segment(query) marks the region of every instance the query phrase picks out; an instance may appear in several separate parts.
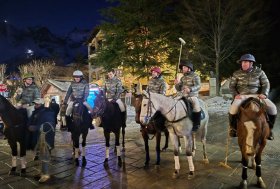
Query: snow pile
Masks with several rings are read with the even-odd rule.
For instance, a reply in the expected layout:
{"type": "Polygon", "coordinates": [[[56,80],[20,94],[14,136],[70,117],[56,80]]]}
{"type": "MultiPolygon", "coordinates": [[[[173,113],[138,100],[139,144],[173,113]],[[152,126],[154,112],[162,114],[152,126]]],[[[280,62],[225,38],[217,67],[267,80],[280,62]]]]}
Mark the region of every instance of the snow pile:
{"type": "Polygon", "coordinates": [[[210,98],[206,100],[205,101],[206,105],[207,103],[208,108],[208,112],[211,114],[215,114],[222,115],[227,114],[231,103],[231,100],[227,100],[222,97],[218,96],[215,97],[211,98],[210,98]]]}

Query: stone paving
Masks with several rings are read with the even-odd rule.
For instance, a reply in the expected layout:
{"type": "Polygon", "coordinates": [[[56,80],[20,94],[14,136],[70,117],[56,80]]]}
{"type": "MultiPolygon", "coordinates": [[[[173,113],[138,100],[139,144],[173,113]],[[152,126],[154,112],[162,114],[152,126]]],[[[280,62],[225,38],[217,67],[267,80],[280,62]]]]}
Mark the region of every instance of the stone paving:
{"type": "MultiPolygon", "coordinates": [[[[51,179],[46,183],[40,185],[33,175],[39,174],[40,161],[33,161],[31,151],[27,152],[27,177],[11,176],[7,174],[11,165],[11,161],[10,150],[6,140],[0,139],[0,189],[31,189],[35,188],[46,189],[65,189],[110,188],[154,189],[162,188],[170,189],[174,188],[179,189],[183,188],[198,189],[214,189],[237,188],[241,179],[241,174],[240,153],[235,139],[230,140],[229,155],[227,165],[231,167],[230,169],[219,164],[225,162],[225,155],[227,124],[227,115],[214,115],[210,114],[210,120],[207,138],[207,144],[208,156],[210,163],[206,165],[202,162],[202,145],[198,142],[195,160],[195,178],[191,180],[187,179],[188,167],[187,160],[185,155],[180,153],[180,161],[181,165],[180,176],[178,179],[173,179],[172,176],[174,169],[174,162],[171,142],[168,151],[161,153],[161,163],[160,167],[156,167],[152,164],[148,169],[144,169],[145,153],[143,143],[139,129],[139,125],[134,122],[133,108],[130,108],[127,124],[126,135],[126,146],[125,150],[122,154],[123,163],[121,168],[117,164],[117,158],[113,151],[113,145],[114,137],[111,133],[111,142],[112,146],[110,150],[109,168],[105,169],[103,165],[105,154],[104,140],[102,128],[97,128],[89,132],[87,143],[87,163],[86,167],[76,167],[72,158],[72,153],[70,137],[70,133],[57,130],[56,137],[56,146],[52,153],[52,158],[50,167],[51,179]]],[[[274,131],[276,139],[273,141],[269,141],[263,154],[262,169],[263,178],[266,183],[268,189],[280,189],[280,140],[279,135],[280,131],[278,118],[274,131]]],[[[248,174],[249,188],[256,188],[256,179],[254,171],[249,169],[248,174]]],[[[150,141],[151,162],[155,162],[155,140],[150,141]]]]}

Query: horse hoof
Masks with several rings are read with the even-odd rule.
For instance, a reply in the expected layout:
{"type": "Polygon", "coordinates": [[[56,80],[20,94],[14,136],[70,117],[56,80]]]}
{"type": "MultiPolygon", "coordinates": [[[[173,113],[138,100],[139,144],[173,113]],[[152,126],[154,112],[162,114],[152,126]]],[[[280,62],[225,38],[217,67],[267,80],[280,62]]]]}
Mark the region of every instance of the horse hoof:
{"type": "Polygon", "coordinates": [[[160,164],[155,164],[155,169],[159,169],[160,168],[160,164]]]}
{"type": "Polygon", "coordinates": [[[195,176],[194,172],[192,171],[190,171],[188,175],[188,180],[190,180],[194,178],[195,176]]]}
{"type": "Polygon", "coordinates": [[[107,168],[108,168],[108,158],[105,158],[104,162],[103,163],[104,167],[107,168]]]}
{"type": "Polygon", "coordinates": [[[85,157],[83,157],[82,160],[82,167],[85,167],[87,163],[87,161],[85,157]]]}
{"type": "Polygon", "coordinates": [[[165,152],[167,151],[167,147],[163,147],[165,148],[161,148],[163,149],[160,151],[165,152]]]}
{"type": "Polygon", "coordinates": [[[79,159],[77,157],[75,160],[75,165],[78,166],[79,166],[79,159]]]}
{"type": "Polygon", "coordinates": [[[203,161],[204,164],[209,164],[209,162],[208,158],[204,158],[203,161]]]}
{"type": "Polygon", "coordinates": [[[26,175],[26,168],[22,168],[24,169],[21,169],[20,176],[25,177],[26,175]]]}
{"type": "Polygon", "coordinates": [[[121,151],[124,152],[125,152],[125,147],[123,147],[121,151]]]}
{"type": "Polygon", "coordinates": [[[8,174],[9,175],[16,175],[16,167],[12,167],[8,174]]]}
{"type": "Polygon", "coordinates": [[[35,155],[33,159],[33,161],[35,161],[39,160],[39,156],[37,155],[35,155]]]}
{"type": "Polygon", "coordinates": [[[177,169],[173,174],[172,178],[174,179],[178,179],[179,177],[179,171],[177,169]]]}
{"type": "Polygon", "coordinates": [[[260,176],[257,181],[257,186],[260,188],[266,188],[266,185],[260,176]]]}
{"type": "Polygon", "coordinates": [[[39,183],[43,183],[47,182],[50,178],[50,175],[42,175],[40,179],[39,178],[39,183]]]}
{"type": "Polygon", "coordinates": [[[248,185],[246,180],[244,180],[240,182],[239,188],[242,189],[247,189],[247,185],[248,185]]]}
{"type": "Polygon", "coordinates": [[[120,156],[118,156],[118,166],[121,167],[122,165],[122,160],[120,156]]]}

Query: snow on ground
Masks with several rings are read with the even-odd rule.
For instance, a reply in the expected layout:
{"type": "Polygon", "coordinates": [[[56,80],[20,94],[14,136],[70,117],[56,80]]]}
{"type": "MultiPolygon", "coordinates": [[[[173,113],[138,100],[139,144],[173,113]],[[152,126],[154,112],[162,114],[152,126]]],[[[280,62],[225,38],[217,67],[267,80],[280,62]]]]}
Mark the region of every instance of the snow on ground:
{"type": "Polygon", "coordinates": [[[220,96],[216,96],[216,97],[209,98],[203,101],[207,104],[208,108],[208,112],[211,114],[215,114],[222,115],[227,114],[228,111],[232,100],[226,99],[220,96]]]}

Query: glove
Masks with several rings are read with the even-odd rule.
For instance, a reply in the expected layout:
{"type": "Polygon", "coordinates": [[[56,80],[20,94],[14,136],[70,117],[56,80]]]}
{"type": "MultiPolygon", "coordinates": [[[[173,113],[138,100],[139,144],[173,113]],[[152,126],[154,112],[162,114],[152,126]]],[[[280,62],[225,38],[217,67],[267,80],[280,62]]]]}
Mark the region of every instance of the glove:
{"type": "Polygon", "coordinates": [[[22,88],[18,88],[16,91],[16,92],[18,95],[22,94],[23,90],[22,88]]]}

